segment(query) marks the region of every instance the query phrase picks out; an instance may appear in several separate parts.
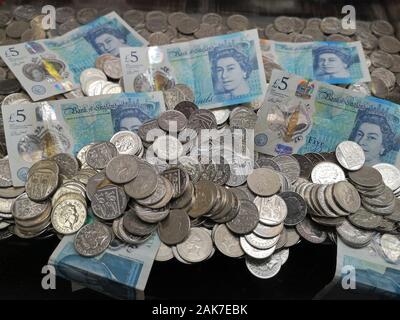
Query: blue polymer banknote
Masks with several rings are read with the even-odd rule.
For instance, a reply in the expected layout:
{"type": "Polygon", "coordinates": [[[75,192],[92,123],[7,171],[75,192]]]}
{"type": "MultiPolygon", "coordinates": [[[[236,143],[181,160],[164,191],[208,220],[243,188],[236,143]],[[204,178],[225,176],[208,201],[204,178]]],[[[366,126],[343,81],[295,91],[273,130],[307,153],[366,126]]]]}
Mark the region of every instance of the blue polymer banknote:
{"type": "Polygon", "coordinates": [[[202,109],[208,109],[250,102],[264,97],[266,90],[266,82],[257,30],[250,30],[241,32],[195,40],[187,42],[151,47],[120,47],[120,55],[123,73],[124,87],[127,92],[133,91],[137,92],[159,90],[167,90],[177,84],[183,84],[187,86],[193,91],[195,103],[202,109]]]}
{"type": "Polygon", "coordinates": [[[125,299],[135,299],[143,297],[146,284],[156,255],[159,247],[160,243],[157,233],[153,233],[147,241],[139,245],[129,245],[121,242],[117,239],[113,240],[105,252],[98,256],[94,257],[84,257],[79,255],[74,248],[74,235],[64,237],[50,257],[49,264],[55,267],[56,275],[79,284],[96,291],[116,298],[125,299]]]}
{"type": "Polygon", "coordinates": [[[260,42],[263,60],[268,73],[273,70],[267,70],[274,67],[307,78],[322,81],[333,84],[352,84],[358,82],[369,82],[371,79],[361,42],[327,42],[321,41],[297,43],[280,42],[262,39],[260,42]]]}
{"type": "Polygon", "coordinates": [[[14,186],[24,186],[28,170],[35,162],[52,156],[58,153],[65,152],[76,155],[81,148],[90,143],[100,141],[108,141],[115,132],[126,130],[137,131],[140,125],[149,120],[157,118],[165,110],[165,106],[162,92],[153,92],[149,93],[126,93],[71,99],[55,100],[23,104],[17,106],[11,105],[2,107],[7,148],[10,159],[10,168],[14,186]]]}
{"type": "Polygon", "coordinates": [[[382,162],[394,164],[400,169],[400,106],[392,102],[361,94],[347,89],[317,81],[308,81],[302,77],[279,70],[273,70],[271,79],[263,107],[258,112],[258,117],[255,129],[255,149],[260,152],[268,154],[284,154],[334,151],[338,143],[347,140],[354,141],[360,145],[364,151],[366,160],[365,164],[369,166],[382,162]]]}
{"type": "Polygon", "coordinates": [[[119,16],[114,11],[87,24],[73,30],[59,37],[3,46],[0,47],[0,56],[15,75],[33,101],[37,101],[72,90],[79,87],[79,77],[82,71],[90,67],[94,67],[96,58],[102,54],[107,53],[118,56],[120,47],[127,46],[140,46],[147,45],[147,41],[135,31],[119,16]]]}

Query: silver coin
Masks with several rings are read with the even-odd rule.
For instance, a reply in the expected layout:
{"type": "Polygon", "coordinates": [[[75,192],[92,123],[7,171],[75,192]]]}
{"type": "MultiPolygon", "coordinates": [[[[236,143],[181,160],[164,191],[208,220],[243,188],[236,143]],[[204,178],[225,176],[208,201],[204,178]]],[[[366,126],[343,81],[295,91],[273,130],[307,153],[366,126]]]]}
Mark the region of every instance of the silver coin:
{"type": "Polygon", "coordinates": [[[373,33],[380,37],[386,35],[391,35],[394,33],[394,29],[393,27],[388,21],[384,20],[376,20],[372,22],[370,28],[373,33]]]}
{"type": "Polygon", "coordinates": [[[346,244],[352,247],[358,248],[363,247],[369,244],[375,234],[374,232],[370,231],[361,230],[352,226],[349,222],[345,220],[340,226],[336,227],[336,229],[337,233],[346,244]]]}
{"type": "Polygon", "coordinates": [[[122,16],[125,21],[132,27],[134,27],[140,24],[144,23],[144,12],[138,10],[130,9],[132,10],[125,11],[122,16]]]}
{"type": "Polygon", "coordinates": [[[13,216],[16,220],[22,221],[35,219],[39,217],[44,214],[48,210],[50,210],[50,201],[40,202],[35,202],[29,199],[26,193],[24,193],[19,196],[14,201],[11,209],[13,216]]]}
{"type": "Polygon", "coordinates": [[[54,170],[50,167],[38,167],[28,173],[28,179],[26,183],[26,192],[29,198],[35,201],[43,201],[49,198],[56,190],[58,186],[59,180],[58,175],[58,171],[54,170]]]}
{"type": "Polygon", "coordinates": [[[336,34],[340,32],[341,30],[341,22],[338,18],[334,17],[327,17],[323,19],[322,20],[320,26],[322,32],[323,32],[326,34],[336,34]]]}
{"type": "Polygon", "coordinates": [[[52,160],[56,162],[59,168],[59,174],[63,175],[69,178],[71,178],[75,175],[76,175],[79,169],[79,164],[76,158],[73,156],[69,154],[65,153],[59,153],[50,158],[52,160]]]}
{"type": "Polygon", "coordinates": [[[86,163],[90,166],[95,169],[104,169],[107,165],[110,160],[116,156],[117,156],[118,152],[115,146],[110,142],[102,142],[91,145],[87,150],[86,153],[86,163]]]}
{"type": "Polygon", "coordinates": [[[29,23],[28,23],[24,21],[12,21],[6,28],[6,32],[7,36],[14,39],[18,39],[21,38],[22,34],[29,28],[29,23]]]}
{"type": "Polygon", "coordinates": [[[210,234],[202,228],[191,228],[188,236],[183,242],[179,243],[176,247],[179,254],[183,259],[192,263],[206,260],[210,255],[212,251],[213,245],[210,234]]]}
{"type": "Polygon", "coordinates": [[[142,199],[147,197],[154,193],[157,187],[158,180],[156,172],[154,168],[149,164],[145,162],[139,162],[139,167],[138,174],[135,179],[124,185],[124,189],[127,194],[131,197],[135,199],[142,199]]]}
{"type": "Polygon", "coordinates": [[[81,8],[77,13],[76,17],[79,23],[84,24],[86,24],[91,21],[97,18],[98,14],[98,12],[96,8],[81,8]]]}
{"type": "Polygon", "coordinates": [[[214,239],[215,245],[220,252],[229,257],[236,258],[240,257],[244,255],[244,253],[241,247],[239,238],[235,235],[227,228],[225,224],[221,224],[216,227],[214,234],[214,239]]]}
{"type": "Polygon", "coordinates": [[[264,197],[274,195],[279,191],[281,187],[281,183],[279,177],[273,170],[266,168],[260,168],[255,170],[247,177],[247,183],[250,190],[256,194],[264,197]]]}
{"type": "Polygon", "coordinates": [[[381,67],[389,69],[393,64],[393,59],[392,55],[381,50],[374,50],[370,55],[371,62],[374,67],[381,67]]]}
{"type": "Polygon", "coordinates": [[[159,261],[161,262],[170,260],[174,257],[171,247],[168,246],[161,242],[160,245],[160,246],[155,257],[155,261],[159,261]]]}
{"type": "Polygon", "coordinates": [[[161,11],[149,11],[145,16],[145,25],[147,29],[151,32],[163,32],[168,28],[167,15],[161,11]]]}
{"type": "Polygon", "coordinates": [[[372,33],[363,31],[359,31],[361,32],[357,32],[356,39],[359,41],[361,41],[361,43],[364,49],[369,50],[374,50],[378,45],[378,40],[372,33]]]}
{"type": "Polygon", "coordinates": [[[116,59],[109,59],[104,62],[103,69],[105,74],[110,78],[115,80],[119,80],[122,76],[123,75],[122,70],[120,59],[114,58],[116,59]]]}
{"type": "Polygon", "coordinates": [[[274,26],[277,31],[284,33],[289,33],[294,32],[295,26],[295,21],[290,17],[285,16],[281,16],[274,19],[274,26]]]}
{"type": "Polygon", "coordinates": [[[253,233],[248,234],[244,236],[244,237],[249,244],[257,249],[264,250],[270,249],[272,247],[276,247],[277,244],[279,239],[280,235],[278,235],[272,238],[262,238],[253,233]]]}
{"type": "Polygon", "coordinates": [[[139,167],[137,160],[134,156],[125,154],[126,155],[119,155],[115,157],[109,161],[106,167],[106,175],[109,180],[115,183],[120,184],[128,183],[136,177],[138,173],[139,167]]]}
{"type": "Polygon", "coordinates": [[[167,44],[169,44],[169,38],[165,33],[161,32],[153,32],[155,33],[151,33],[149,39],[149,46],[159,46],[167,44]]]}
{"type": "Polygon", "coordinates": [[[392,36],[383,36],[379,38],[378,43],[380,49],[388,53],[395,54],[393,53],[398,53],[400,50],[400,41],[396,38],[392,36]]]}
{"type": "Polygon", "coordinates": [[[398,263],[398,262],[400,258],[400,240],[398,236],[387,234],[383,234],[380,238],[380,246],[385,257],[388,260],[392,263],[398,263]]]}
{"type": "Polygon", "coordinates": [[[381,216],[373,214],[361,207],[357,212],[349,216],[348,219],[350,223],[359,228],[370,230],[372,230],[380,226],[381,223],[383,218],[381,216]]]}
{"type": "Polygon", "coordinates": [[[281,258],[278,256],[273,255],[273,256],[267,259],[257,259],[246,257],[246,265],[248,269],[252,274],[258,278],[263,279],[269,279],[273,277],[278,274],[280,270],[282,265],[281,258]]]}
{"type": "Polygon", "coordinates": [[[315,223],[310,219],[307,216],[303,221],[296,225],[296,229],[301,236],[308,241],[314,243],[322,243],[326,240],[327,236],[327,233],[323,230],[315,223]]]}
{"type": "Polygon", "coordinates": [[[60,7],[56,9],[56,22],[61,24],[65,22],[68,19],[72,17],[75,17],[75,9],[71,7],[60,7]]]}
{"type": "Polygon", "coordinates": [[[270,226],[275,226],[281,224],[285,220],[287,213],[287,207],[285,202],[279,195],[275,195],[271,197],[257,197],[254,199],[254,203],[257,207],[260,214],[260,221],[264,224],[270,226]]]}
{"type": "Polygon", "coordinates": [[[180,20],[177,26],[178,31],[182,33],[182,34],[189,35],[194,34],[200,27],[200,25],[197,19],[191,17],[187,17],[180,20]]]}
{"type": "Polygon", "coordinates": [[[9,160],[7,159],[1,159],[0,162],[0,187],[2,188],[7,187],[11,187],[12,185],[11,170],[10,172],[9,160]]]}
{"type": "Polygon", "coordinates": [[[131,207],[137,215],[142,221],[152,224],[157,223],[165,219],[168,215],[170,210],[168,207],[164,207],[159,209],[154,209],[142,206],[137,203],[133,204],[135,205],[130,205],[130,209],[131,207]]]}
{"type": "Polygon", "coordinates": [[[339,163],[346,169],[352,171],[358,170],[364,165],[365,161],[365,155],[363,149],[356,143],[352,141],[344,141],[339,143],[336,149],[336,156],[339,163]]]}
{"type": "Polygon", "coordinates": [[[255,229],[258,223],[260,216],[257,207],[253,203],[248,200],[239,200],[239,212],[235,218],[226,224],[229,229],[233,232],[237,234],[243,235],[249,233],[255,229]]]}
{"type": "Polygon", "coordinates": [[[207,13],[202,16],[202,22],[205,23],[217,26],[222,24],[223,19],[222,16],[216,13],[207,13]]]}
{"type": "Polygon", "coordinates": [[[265,259],[271,256],[275,250],[275,246],[273,246],[269,248],[264,250],[258,249],[254,247],[247,241],[245,237],[240,237],[240,244],[244,252],[249,256],[255,259],[265,259]]]}
{"type": "Polygon", "coordinates": [[[180,141],[176,138],[172,136],[161,136],[156,139],[153,144],[153,149],[155,153],[156,153],[158,157],[164,160],[175,160],[179,158],[179,157],[183,155],[183,147],[180,141]]]}
{"type": "Polygon", "coordinates": [[[128,210],[124,215],[122,219],[123,221],[123,225],[126,231],[136,236],[145,236],[150,234],[156,230],[157,226],[157,224],[152,224],[142,221],[133,210],[128,210]]]}
{"type": "Polygon", "coordinates": [[[288,259],[289,255],[289,249],[282,249],[282,250],[275,252],[273,256],[274,256],[280,259],[282,265],[286,263],[288,259]]]}
{"type": "Polygon", "coordinates": [[[339,181],[343,181],[346,179],[343,170],[337,165],[331,162],[319,162],[313,169],[311,175],[312,181],[313,183],[324,184],[331,184],[335,183],[339,181]]]}
{"type": "Polygon", "coordinates": [[[187,119],[184,114],[178,111],[174,110],[168,110],[164,112],[163,112],[158,119],[158,123],[159,127],[165,131],[174,133],[182,131],[186,126],[188,120],[187,119]]]}
{"type": "Polygon", "coordinates": [[[226,21],[227,26],[232,30],[237,31],[243,31],[248,29],[249,27],[249,22],[248,18],[242,15],[238,14],[234,14],[234,15],[229,16],[226,21]]]}
{"type": "Polygon", "coordinates": [[[74,246],[77,252],[81,255],[87,257],[93,257],[99,255],[106,250],[111,242],[112,238],[112,234],[109,228],[105,225],[99,222],[93,222],[92,224],[88,224],[83,227],[77,234],[74,240],[74,246]]]}
{"type": "Polygon", "coordinates": [[[93,194],[92,200],[92,209],[94,214],[100,218],[104,220],[112,220],[117,218],[122,215],[126,208],[127,204],[127,198],[122,187],[110,184],[100,188],[93,194]]]}
{"type": "Polygon", "coordinates": [[[166,219],[160,222],[158,231],[161,241],[168,245],[175,245],[185,240],[188,235],[190,231],[190,220],[188,216],[185,211],[179,209],[175,209],[170,211],[170,213],[166,219]]]}
{"type": "Polygon", "coordinates": [[[286,176],[289,180],[291,184],[292,183],[300,176],[300,165],[298,161],[294,157],[287,155],[278,155],[271,159],[278,165],[279,169],[280,167],[280,172],[286,176]]]}
{"type": "Polygon", "coordinates": [[[391,190],[395,190],[399,188],[400,188],[400,170],[396,167],[393,165],[386,163],[380,163],[373,166],[376,170],[378,170],[381,175],[382,175],[383,181],[387,187],[388,186],[391,190]]]}
{"type": "Polygon", "coordinates": [[[119,154],[137,155],[141,151],[143,147],[142,142],[140,138],[136,133],[129,131],[120,131],[116,133],[113,136],[110,140],[110,142],[114,144],[119,154]]]}

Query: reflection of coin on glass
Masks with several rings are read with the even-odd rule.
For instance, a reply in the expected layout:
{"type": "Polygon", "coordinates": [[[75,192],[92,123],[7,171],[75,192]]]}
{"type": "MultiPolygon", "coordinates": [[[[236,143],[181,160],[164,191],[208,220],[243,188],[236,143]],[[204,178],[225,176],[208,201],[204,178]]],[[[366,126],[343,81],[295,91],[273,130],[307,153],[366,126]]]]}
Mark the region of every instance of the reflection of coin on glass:
{"type": "Polygon", "coordinates": [[[134,79],[133,83],[134,91],[137,92],[148,92],[153,91],[153,87],[149,81],[146,75],[142,74],[138,74],[134,79]]]}
{"type": "Polygon", "coordinates": [[[41,65],[32,63],[30,63],[23,66],[22,71],[26,78],[36,82],[40,82],[46,79],[46,73],[44,69],[41,65]]]}
{"type": "Polygon", "coordinates": [[[170,89],[175,86],[175,82],[171,79],[165,74],[161,72],[157,71],[158,72],[155,72],[153,76],[156,88],[156,90],[160,90],[162,91],[170,89]]]}
{"type": "Polygon", "coordinates": [[[41,141],[43,148],[43,154],[47,156],[45,157],[50,157],[60,153],[66,152],[69,148],[70,146],[70,142],[66,137],[59,133],[52,130],[46,130],[41,136],[41,141]]]}
{"type": "Polygon", "coordinates": [[[40,139],[36,136],[32,135],[26,135],[19,140],[17,148],[19,154],[24,161],[31,162],[31,163],[36,162],[42,159],[43,153],[42,147],[40,139]]]}

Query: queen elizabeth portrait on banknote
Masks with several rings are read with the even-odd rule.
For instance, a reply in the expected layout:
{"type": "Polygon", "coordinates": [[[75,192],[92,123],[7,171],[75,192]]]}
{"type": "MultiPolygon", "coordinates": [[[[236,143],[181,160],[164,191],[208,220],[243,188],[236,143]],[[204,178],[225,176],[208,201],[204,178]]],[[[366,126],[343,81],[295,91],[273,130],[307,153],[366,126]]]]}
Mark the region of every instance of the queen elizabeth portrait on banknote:
{"type": "MultiPolygon", "coordinates": [[[[365,154],[366,159],[365,164],[369,166],[383,162],[388,162],[388,159],[383,159],[388,153],[396,148],[396,137],[390,119],[382,111],[376,110],[360,110],[357,115],[353,129],[350,135],[350,140],[357,142],[362,148],[365,154]]],[[[399,121],[399,119],[392,119],[395,120],[399,121]]]]}
{"type": "Polygon", "coordinates": [[[212,65],[212,73],[214,88],[214,93],[217,95],[224,95],[228,97],[233,97],[244,96],[250,93],[250,88],[248,80],[252,71],[252,67],[249,56],[249,50],[248,45],[244,44],[233,47],[217,47],[212,51],[210,53],[210,57],[212,65]]]}
{"type": "Polygon", "coordinates": [[[91,44],[99,54],[109,53],[115,56],[119,56],[119,48],[125,46],[127,41],[126,36],[123,31],[114,27],[105,25],[89,31],[85,37],[91,44]]]}
{"type": "Polygon", "coordinates": [[[314,66],[313,64],[315,78],[322,81],[328,81],[334,79],[345,79],[349,78],[351,73],[349,69],[354,62],[352,53],[350,49],[337,46],[330,46],[325,45],[317,47],[313,50],[314,66]]]}
{"type": "Polygon", "coordinates": [[[115,132],[122,131],[130,131],[137,132],[140,126],[146,121],[150,120],[149,116],[137,108],[126,108],[116,113],[113,115],[114,121],[114,126],[115,132]]]}

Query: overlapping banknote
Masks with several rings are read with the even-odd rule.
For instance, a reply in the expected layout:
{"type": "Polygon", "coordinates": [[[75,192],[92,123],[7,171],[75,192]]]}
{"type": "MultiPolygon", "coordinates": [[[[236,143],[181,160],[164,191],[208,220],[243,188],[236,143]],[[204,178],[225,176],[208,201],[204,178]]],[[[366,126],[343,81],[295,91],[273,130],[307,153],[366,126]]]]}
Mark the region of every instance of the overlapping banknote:
{"type": "Polygon", "coordinates": [[[268,80],[271,73],[272,69],[276,68],[310,79],[322,81],[333,84],[352,84],[358,82],[369,82],[371,79],[361,42],[326,42],[322,41],[295,43],[285,42],[280,42],[262,39],[260,43],[264,65],[266,70],[268,80]]]}
{"type": "Polygon", "coordinates": [[[119,48],[125,46],[138,46],[146,45],[147,41],[135,31],[121,18],[114,11],[87,24],[73,30],[59,37],[3,46],[0,47],[0,56],[15,75],[26,91],[34,101],[40,100],[72,90],[79,87],[79,77],[82,71],[95,65],[96,58],[103,53],[109,53],[116,56],[119,54],[119,48]]]}
{"type": "Polygon", "coordinates": [[[350,90],[317,81],[308,81],[301,77],[274,69],[263,106],[258,112],[258,117],[255,129],[255,150],[267,154],[282,154],[320,152],[328,152],[335,149],[338,143],[347,140],[354,141],[360,145],[364,151],[366,159],[365,164],[369,166],[384,162],[394,164],[400,169],[400,159],[399,155],[400,143],[400,106],[392,102],[361,94],[350,90]]]}
{"type": "Polygon", "coordinates": [[[24,185],[27,173],[32,164],[41,159],[47,158],[61,152],[67,152],[75,155],[84,146],[92,142],[109,140],[115,132],[123,130],[136,131],[141,124],[151,119],[157,118],[165,109],[162,91],[149,93],[126,93],[71,99],[57,100],[24,104],[17,107],[12,105],[2,107],[7,148],[10,159],[10,167],[14,186],[20,186],[24,185]]]}
{"type": "Polygon", "coordinates": [[[74,247],[74,240],[75,236],[65,236],[54,251],[49,259],[49,265],[55,266],[56,275],[83,286],[110,296],[122,299],[139,299],[144,297],[144,291],[160,242],[156,232],[145,242],[137,246],[125,244],[116,239],[114,239],[108,249],[100,255],[95,257],[84,257],[78,254],[74,247]]]}
{"type": "Polygon", "coordinates": [[[381,240],[381,235],[377,234],[372,242],[367,246],[359,249],[348,247],[338,236],[337,243],[337,258],[335,275],[331,282],[317,295],[316,299],[322,299],[330,297],[342,296],[344,291],[351,293],[367,293],[372,292],[375,294],[379,293],[381,296],[396,297],[400,297],[400,256],[399,241],[393,242],[388,246],[384,243],[384,248],[386,252],[382,252],[382,247],[379,243],[381,240]]]}
{"type": "Polygon", "coordinates": [[[177,84],[183,84],[191,88],[194,94],[194,101],[201,109],[208,109],[250,102],[256,99],[264,97],[266,90],[266,82],[257,30],[252,30],[161,46],[149,47],[120,47],[120,55],[123,73],[124,87],[127,92],[133,91],[137,92],[159,90],[165,91],[177,84]]]}

